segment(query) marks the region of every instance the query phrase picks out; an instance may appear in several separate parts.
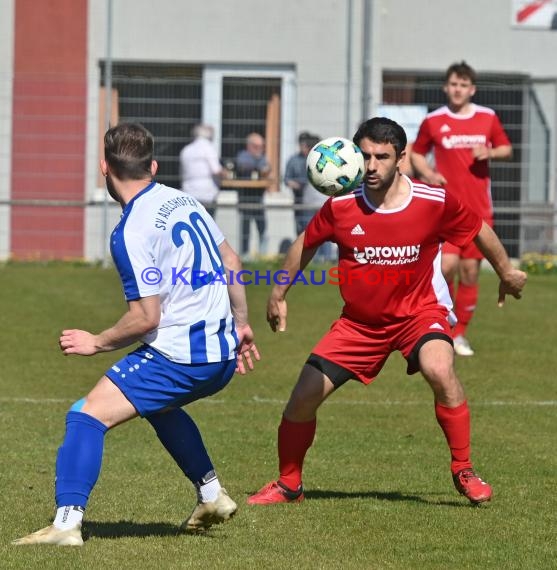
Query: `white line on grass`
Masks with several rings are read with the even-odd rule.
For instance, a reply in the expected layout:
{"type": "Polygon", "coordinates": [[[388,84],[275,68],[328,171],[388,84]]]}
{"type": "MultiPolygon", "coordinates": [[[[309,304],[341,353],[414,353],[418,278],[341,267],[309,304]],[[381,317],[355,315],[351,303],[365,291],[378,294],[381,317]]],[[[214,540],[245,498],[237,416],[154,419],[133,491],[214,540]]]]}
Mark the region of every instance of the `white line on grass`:
{"type": "Polygon", "coordinates": [[[14,397],[0,397],[0,402],[4,402],[9,403],[9,402],[18,403],[43,404],[53,403],[55,404],[62,403],[66,403],[75,401],[75,399],[68,399],[46,398],[36,398],[14,397]]]}
{"type": "MultiPolygon", "coordinates": [[[[424,400],[418,401],[410,400],[406,401],[398,400],[382,400],[358,401],[335,399],[328,399],[326,404],[349,405],[360,405],[399,406],[412,406],[431,405],[433,400],[424,400]]],[[[557,400],[534,401],[530,400],[520,401],[503,401],[496,400],[494,401],[470,401],[471,405],[492,406],[553,406],[557,405],[557,400]]],[[[261,398],[255,395],[252,400],[253,402],[267,404],[287,404],[284,400],[261,398]]]]}
{"type": "MultiPolygon", "coordinates": [[[[410,400],[406,401],[400,400],[381,400],[359,401],[336,399],[327,399],[327,404],[354,406],[413,406],[432,405],[432,400],[410,400]]],[[[470,401],[471,405],[476,406],[553,406],[557,405],[557,400],[525,400],[521,401],[503,400],[494,400],[490,401],[470,401]]],[[[73,403],[76,399],[44,398],[6,397],[0,397],[0,403],[56,404],[73,403]]],[[[234,401],[216,398],[210,398],[199,400],[198,403],[217,404],[229,404],[233,403],[244,404],[256,403],[259,404],[286,404],[286,400],[267,398],[263,398],[256,396],[249,400],[238,400],[234,401]]]]}

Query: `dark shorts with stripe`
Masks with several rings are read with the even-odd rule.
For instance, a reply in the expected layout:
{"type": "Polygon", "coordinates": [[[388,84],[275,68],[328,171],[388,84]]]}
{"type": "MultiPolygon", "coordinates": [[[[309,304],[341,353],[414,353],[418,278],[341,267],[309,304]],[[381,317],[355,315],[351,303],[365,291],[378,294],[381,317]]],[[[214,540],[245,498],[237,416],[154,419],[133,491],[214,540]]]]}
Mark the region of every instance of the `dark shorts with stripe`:
{"type": "Polygon", "coordinates": [[[363,324],[344,317],[339,318],[314,348],[306,363],[320,370],[329,377],[336,387],[351,379],[356,379],[366,384],[372,382],[379,373],[391,353],[399,350],[407,361],[407,374],[413,374],[419,371],[419,363],[418,356],[420,348],[428,341],[434,339],[442,339],[452,345],[451,331],[446,312],[432,310],[402,321],[378,327],[363,324]]]}

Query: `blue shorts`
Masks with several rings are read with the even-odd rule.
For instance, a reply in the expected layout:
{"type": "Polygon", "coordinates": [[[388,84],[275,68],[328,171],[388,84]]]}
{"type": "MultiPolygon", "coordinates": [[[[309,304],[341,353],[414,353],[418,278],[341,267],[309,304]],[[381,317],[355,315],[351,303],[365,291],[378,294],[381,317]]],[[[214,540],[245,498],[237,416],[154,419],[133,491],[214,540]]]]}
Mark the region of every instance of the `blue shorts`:
{"type": "Polygon", "coordinates": [[[234,373],[236,366],[236,359],[221,362],[201,364],[188,364],[172,362],[148,345],[143,345],[113,365],[105,374],[122,392],[142,418],[170,407],[179,407],[218,392],[227,385],[234,373]]]}

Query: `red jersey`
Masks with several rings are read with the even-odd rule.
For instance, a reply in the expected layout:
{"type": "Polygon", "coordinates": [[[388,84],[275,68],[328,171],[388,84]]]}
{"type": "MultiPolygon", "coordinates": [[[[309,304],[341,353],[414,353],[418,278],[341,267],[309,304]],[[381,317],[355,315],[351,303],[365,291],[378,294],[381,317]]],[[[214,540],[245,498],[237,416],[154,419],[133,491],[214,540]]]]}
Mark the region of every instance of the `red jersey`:
{"type": "Polygon", "coordinates": [[[474,104],[471,113],[466,115],[455,114],[446,106],[428,114],[422,123],[412,150],[425,156],[433,148],[436,168],[447,180],[447,188],[453,192],[470,208],[486,220],[491,219],[493,214],[488,160],[476,161],[472,154],[472,148],[481,144],[493,148],[511,144],[496,114],[492,109],[474,104]]]}
{"type": "Polygon", "coordinates": [[[343,314],[353,320],[366,324],[379,326],[417,315],[430,309],[444,310],[449,314],[452,304],[446,283],[441,273],[440,256],[441,243],[447,241],[464,247],[476,236],[482,225],[481,218],[465,206],[451,193],[442,188],[429,186],[405,177],[410,187],[410,194],[404,205],[396,209],[386,210],[377,209],[369,202],[362,188],[344,196],[330,198],[312,219],[305,230],[304,247],[313,249],[326,241],[336,242],[339,247],[338,281],[341,295],[344,301],[343,314]]]}

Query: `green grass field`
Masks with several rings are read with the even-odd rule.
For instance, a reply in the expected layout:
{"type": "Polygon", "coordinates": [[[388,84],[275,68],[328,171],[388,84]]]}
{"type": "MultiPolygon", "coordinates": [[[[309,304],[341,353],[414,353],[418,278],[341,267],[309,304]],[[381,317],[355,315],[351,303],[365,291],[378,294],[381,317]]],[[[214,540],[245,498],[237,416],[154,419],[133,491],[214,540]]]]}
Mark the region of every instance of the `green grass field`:
{"type": "Polygon", "coordinates": [[[99,330],[112,324],[126,308],[114,270],[58,264],[42,266],[9,264],[0,268],[0,299],[2,363],[0,367],[1,525],[0,568],[171,569],[187,568],[428,569],[557,569],[556,535],[556,457],[557,281],[554,276],[531,276],[522,301],[510,299],[503,310],[496,307],[496,277],[490,273],[482,274],[481,299],[470,337],[478,355],[456,363],[467,392],[473,419],[473,456],[478,472],[494,486],[494,501],[476,509],[454,491],[450,477],[448,450],[434,417],[431,393],[419,375],[407,377],[402,356],[394,354],[378,379],[366,388],[352,381],[327,401],[320,411],[316,441],[307,458],[304,480],[308,495],[305,503],[264,508],[247,506],[244,499],[276,475],[276,431],[283,407],[309,350],[339,312],[340,302],[335,286],[298,287],[289,294],[289,331],[274,336],[265,323],[266,286],[248,287],[251,316],[262,358],[254,374],[235,378],[226,390],[188,408],[200,427],[224,485],[241,506],[235,519],[201,536],[178,535],[178,526],[195,505],[194,490],[163,450],[147,422],[135,420],[107,434],[103,469],[86,514],[84,548],[12,547],[10,540],[49,524],[53,515],[54,456],[63,436],[65,414],[70,404],[85,394],[119,354],[64,358],[57,346],[59,332],[64,328],[99,330]]]}

